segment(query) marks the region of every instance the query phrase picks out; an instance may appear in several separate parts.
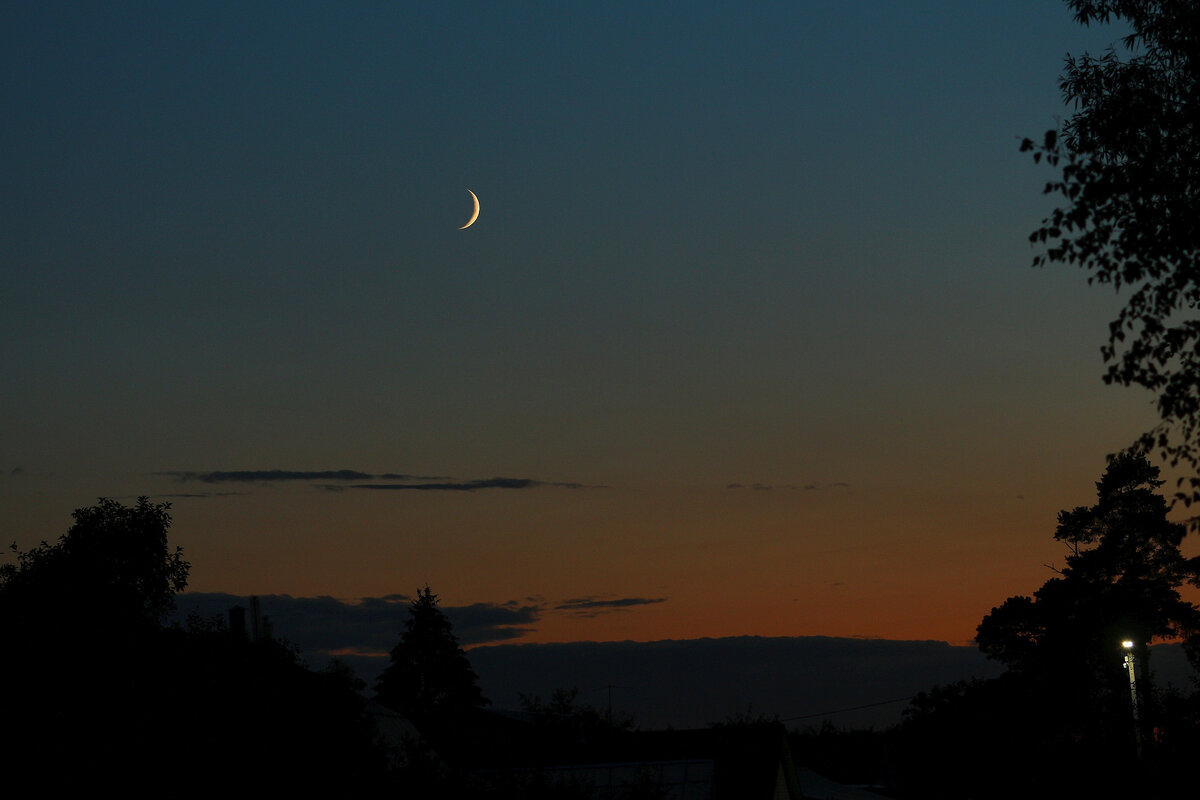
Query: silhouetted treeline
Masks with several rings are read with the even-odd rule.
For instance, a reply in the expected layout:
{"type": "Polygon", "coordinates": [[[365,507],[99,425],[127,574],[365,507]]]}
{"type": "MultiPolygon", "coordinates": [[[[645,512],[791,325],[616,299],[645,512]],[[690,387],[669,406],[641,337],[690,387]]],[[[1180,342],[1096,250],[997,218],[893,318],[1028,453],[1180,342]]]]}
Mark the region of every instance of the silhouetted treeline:
{"type": "MultiPolygon", "coordinates": [[[[110,500],[76,511],[73,527],[54,544],[43,543],[0,567],[0,673],[8,743],[3,756],[13,786],[31,780],[48,793],[119,788],[127,795],[237,791],[244,793],[347,796],[378,792],[399,796],[584,798],[596,795],[581,782],[550,777],[561,765],[684,757],[678,746],[713,748],[719,763],[740,764],[739,749],[761,737],[770,745],[783,729],[769,719],[731,721],[710,733],[633,731],[632,720],[577,703],[578,692],[558,690],[547,702],[527,695],[523,714],[489,712],[469,662],[429,587],[418,592],[377,689],[378,706],[369,706],[349,669],[309,670],[293,647],[217,617],[163,625],[191,567],[168,543],[169,507],[142,498],[130,508],[110,500]]],[[[936,687],[914,698],[902,724],[883,732],[823,729],[791,735],[796,762],[844,783],[873,785],[894,797],[955,800],[969,798],[1116,796],[1173,798],[1194,793],[1193,762],[1200,749],[1200,692],[1154,685],[1147,644],[1163,637],[1181,638],[1192,656],[1200,652],[1200,613],[1178,593],[1183,582],[1200,583],[1200,559],[1181,556],[1185,527],[1168,521],[1157,469],[1135,456],[1113,458],[1097,486],[1097,503],[1060,513],[1056,538],[1067,547],[1065,564],[1032,596],[1010,598],[987,614],[977,635],[981,648],[1008,668],[1001,677],[936,687]],[[1120,641],[1128,637],[1138,672],[1137,723],[1120,641]]],[[[660,796],[664,787],[649,780],[620,788],[628,798],[660,796]]]]}
{"type": "Polygon", "coordinates": [[[0,568],[0,674],[6,742],[3,759],[7,781],[13,788],[31,780],[41,793],[89,792],[115,787],[127,796],[234,791],[267,795],[340,796],[389,787],[394,779],[352,675],[336,669],[318,673],[305,668],[294,649],[271,639],[256,642],[218,620],[191,620],[187,626],[165,627],[162,622],[187,579],[188,563],[167,546],[168,507],[141,498],[130,508],[109,499],[75,512],[73,527],[55,544],[43,543],[0,568]]]}
{"type": "Polygon", "coordinates": [[[1200,585],[1200,559],[1180,553],[1187,527],[1167,520],[1169,505],[1159,493],[1159,470],[1141,456],[1124,454],[1112,458],[1097,486],[1097,503],[1060,512],[1055,536],[1066,548],[1064,565],[1032,595],[1009,598],[983,618],[976,636],[982,651],[1008,668],[999,678],[941,686],[918,695],[890,739],[889,754],[895,767],[895,785],[905,796],[935,798],[1108,796],[1165,797],[1195,793],[1194,758],[1200,747],[1200,697],[1193,688],[1159,688],[1154,681],[1149,646],[1152,640],[1181,640],[1194,668],[1200,661],[1200,611],[1179,594],[1182,584],[1200,585]],[[1133,692],[1127,658],[1134,660],[1133,692]]]}

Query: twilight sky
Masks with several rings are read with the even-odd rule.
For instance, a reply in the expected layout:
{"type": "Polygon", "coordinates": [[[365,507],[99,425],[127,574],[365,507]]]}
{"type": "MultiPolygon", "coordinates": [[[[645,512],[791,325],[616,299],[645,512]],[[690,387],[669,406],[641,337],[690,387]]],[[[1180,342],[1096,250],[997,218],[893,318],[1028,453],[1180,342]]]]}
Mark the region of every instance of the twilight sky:
{"type": "Polygon", "coordinates": [[[1065,268],[1033,271],[1027,236],[1050,206],[1038,193],[1048,175],[1017,149],[1066,114],[1056,84],[1065,53],[1102,49],[1119,31],[1079,28],[1056,0],[741,3],[118,2],[5,4],[0,11],[0,538],[26,548],[66,532],[71,510],[101,497],[169,499],[197,592],[382,600],[429,583],[450,607],[529,609],[523,642],[804,634],[968,641],[989,607],[1040,585],[1061,553],[1051,539],[1057,510],[1090,502],[1105,459],[1155,420],[1149,396],[1102,385],[1099,348],[1118,300],[1065,268]],[[481,200],[477,224],[459,231],[471,212],[470,188],[481,200]]]}

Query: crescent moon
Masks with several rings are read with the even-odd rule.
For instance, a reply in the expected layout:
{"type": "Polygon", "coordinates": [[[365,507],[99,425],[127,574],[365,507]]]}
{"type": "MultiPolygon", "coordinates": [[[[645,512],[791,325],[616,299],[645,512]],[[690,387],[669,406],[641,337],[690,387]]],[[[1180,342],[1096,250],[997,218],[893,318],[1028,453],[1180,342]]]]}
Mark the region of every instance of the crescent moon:
{"type": "Polygon", "coordinates": [[[463,230],[470,227],[478,218],[480,210],[480,206],[478,198],[469,188],[468,191],[472,198],[474,206],[473,211],[469,219],[459,230],[463,230]]]}

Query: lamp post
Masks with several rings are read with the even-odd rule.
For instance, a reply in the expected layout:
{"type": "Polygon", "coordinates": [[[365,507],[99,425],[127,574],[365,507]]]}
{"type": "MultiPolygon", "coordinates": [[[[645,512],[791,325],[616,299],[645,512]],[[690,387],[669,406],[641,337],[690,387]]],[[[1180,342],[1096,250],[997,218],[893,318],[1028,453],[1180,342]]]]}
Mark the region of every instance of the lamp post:
{"type": "Polygon", "coordinates": [[[1124,663],[1128,670],[1134,729],[1134,738],[1138,760],[1142,758],[1142,745],[1141,732],[1138,713],[1138,706],[1136,684],[1135,659],[1133,650],[1134,644],[1132,640],[1125,640],[1121,643],[1125,652],[1124,663]]]}

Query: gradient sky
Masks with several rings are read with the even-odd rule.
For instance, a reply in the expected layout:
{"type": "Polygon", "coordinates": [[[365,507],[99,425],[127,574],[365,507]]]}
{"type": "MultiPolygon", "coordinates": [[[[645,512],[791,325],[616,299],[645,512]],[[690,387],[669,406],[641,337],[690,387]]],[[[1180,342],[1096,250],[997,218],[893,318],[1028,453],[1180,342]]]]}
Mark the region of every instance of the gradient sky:
{"type": "Polygon", "coordinates": [[[1067,114],[1056,85],[1065,54],[1101,49],[1120,32],[1079,27],[1055,0],[988,2],[401,3],[379,2],[9,3],[0,8],[0,536],[25,548],[66,531],[72,510],[103,497],[169,499],[196,591],[352,599],[412,593],[427,581],[448,605],[535,605],[543,611],[525,641],[682,638],[741,634],[863,636],[968,641],[989,607],[1040,585],[1062,553],[1051,539],[1057,510],[1090,502],[1105,458],[1155,421],[1148,395],[1102,385],[1099,348],[1119,300],[1065,267],[1034,271],[1027,236],[1050,207],[1039,191],[1048,175],[1017,148],[1067,114]],[[482,202],[478,223],[464,231],[471,189],[482,202]]]}

